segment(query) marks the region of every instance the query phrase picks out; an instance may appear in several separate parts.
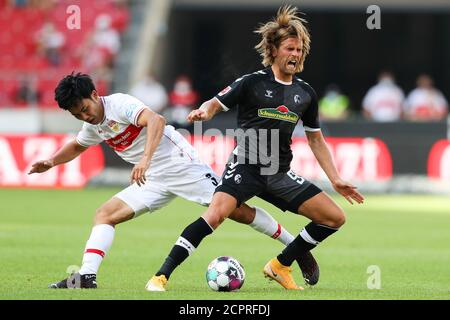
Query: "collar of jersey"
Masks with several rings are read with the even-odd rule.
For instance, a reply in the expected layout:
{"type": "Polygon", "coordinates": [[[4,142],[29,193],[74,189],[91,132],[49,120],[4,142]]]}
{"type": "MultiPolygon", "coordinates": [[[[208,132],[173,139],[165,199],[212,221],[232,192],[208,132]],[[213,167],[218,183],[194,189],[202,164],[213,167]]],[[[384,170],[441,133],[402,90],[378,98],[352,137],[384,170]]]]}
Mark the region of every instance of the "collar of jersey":
{"type": "Polygon", "coordinates": [[[104,98],[105,97],[100,97],[100,99],[102,106],[104,110],[104,117],[100,123],[98,124],[100,125],[105,121],[106,117],[106,107],[105,109],[106,104],[104,98]]]}
{"type": "Polygon", "coordinates": [[[274,75],[274,80],[279,83],[285,85],[290,85],[292,84],[292,80],[291,82],[287,82],[277,79],[274,75]]]}
{"type": "Polygon", "coordinates": [[[276,78],[271,67],[268,67],[266,70],[269,72],[274,81],[275,81],[281,84],[286,85],[290,85],[294,82],[293,81],[289,82],[287,82],[280,80],[276,78]]]}

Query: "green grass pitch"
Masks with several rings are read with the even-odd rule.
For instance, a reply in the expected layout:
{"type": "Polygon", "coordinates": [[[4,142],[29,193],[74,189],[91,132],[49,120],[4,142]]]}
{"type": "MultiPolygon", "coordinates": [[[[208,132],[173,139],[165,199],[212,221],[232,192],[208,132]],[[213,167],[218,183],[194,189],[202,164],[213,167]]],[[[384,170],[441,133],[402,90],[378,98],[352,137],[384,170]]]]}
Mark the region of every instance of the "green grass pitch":
{"type": "MultiPolygon", "coordinates": [[[[147,280],[159,268],[181,231],[204,211],[202,207],[179,198],[163,209],[117,226],[113,247],[101,266],[98,277],[99,290],[57,290],[47,289],[48,284],[65,277],[67,268],[72,265],[80,265],[83,249],[90,232],[95,209],[119,190],[117,189],[53,190],[1,189],[0,195],[0,299],[157,299],[232,300],[236,299],[255,300],[364,299],[450,299],[450,198],[429,196],[367,196],[365,205],[349,205],[340,198],[336,198],[347,213],[347,222],[341,230],[313,251],[321,267],[321,278],[318,285],[301,292],[287,291],[274,282],[270,282],[262,276],[262,268],[266,262],[280,252],[282,244],[254,231],[249,227],[228,220],[211,236],[205,239],[197,250],[171,277],[167,293],[150,293],[143,290],[147,280]],[[221,293],[210,291],[205,280],[206,267],[211,260],[219,255],[231,255],[242,263],[246,272],[246,279],[242,290],[232,293],[221,293]],[[381,272],[381,289],[368,289],[369,266],[377,266],[381,272]]],[[[265,208],[294,235],[309,221],[304,217],[282,212],[261,200],[253,199],[251,203],[265,208]]],[[[294,264],[295,276],[298,283],[302,283],[298,266],[294,264]]]]}

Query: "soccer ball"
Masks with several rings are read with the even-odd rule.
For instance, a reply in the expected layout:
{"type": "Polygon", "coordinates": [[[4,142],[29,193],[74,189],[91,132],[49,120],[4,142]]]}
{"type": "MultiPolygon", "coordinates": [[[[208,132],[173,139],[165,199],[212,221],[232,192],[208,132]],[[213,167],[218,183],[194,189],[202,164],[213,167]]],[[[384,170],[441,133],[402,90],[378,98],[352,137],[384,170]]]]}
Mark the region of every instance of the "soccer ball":
{"type": "Polygon", "coordinates": [[[215,259],[209,264],[207,269],[206,276],[207,283],[210,288],[215,291],[223,291],[228,292],[237,290],[241,288],[244,282],[245,276],[245,272],[243,266],[235,258],[227,256],[220,256],[215,259]]]}

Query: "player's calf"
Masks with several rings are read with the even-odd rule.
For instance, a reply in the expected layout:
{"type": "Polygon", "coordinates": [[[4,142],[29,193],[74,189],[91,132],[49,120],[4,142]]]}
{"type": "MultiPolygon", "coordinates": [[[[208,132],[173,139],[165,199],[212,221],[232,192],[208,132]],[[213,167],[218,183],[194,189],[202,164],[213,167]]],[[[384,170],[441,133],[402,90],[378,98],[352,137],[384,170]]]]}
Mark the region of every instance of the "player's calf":
{"type": "Polygon", "coordinates": [[[313,286],[318,283],[319,279],[320,273],[319,265],[310,251],[309,251],[299,256],[301,257],[296,258],[297,263],[299,266],[306,284],[313,286]]]}

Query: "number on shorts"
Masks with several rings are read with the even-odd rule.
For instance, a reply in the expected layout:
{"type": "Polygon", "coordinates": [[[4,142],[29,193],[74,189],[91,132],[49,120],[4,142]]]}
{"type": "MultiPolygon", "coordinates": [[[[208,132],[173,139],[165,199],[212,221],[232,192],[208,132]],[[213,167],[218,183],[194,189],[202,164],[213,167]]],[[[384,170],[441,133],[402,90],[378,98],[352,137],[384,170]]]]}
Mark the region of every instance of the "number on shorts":
{"type": "Polygon", "coordinates": [[[305,179],[302,177],[298,175],[292,171],[288,171],[287,174],[290,178],[296,182],[301,185],[304,183],[305,179]]]}

